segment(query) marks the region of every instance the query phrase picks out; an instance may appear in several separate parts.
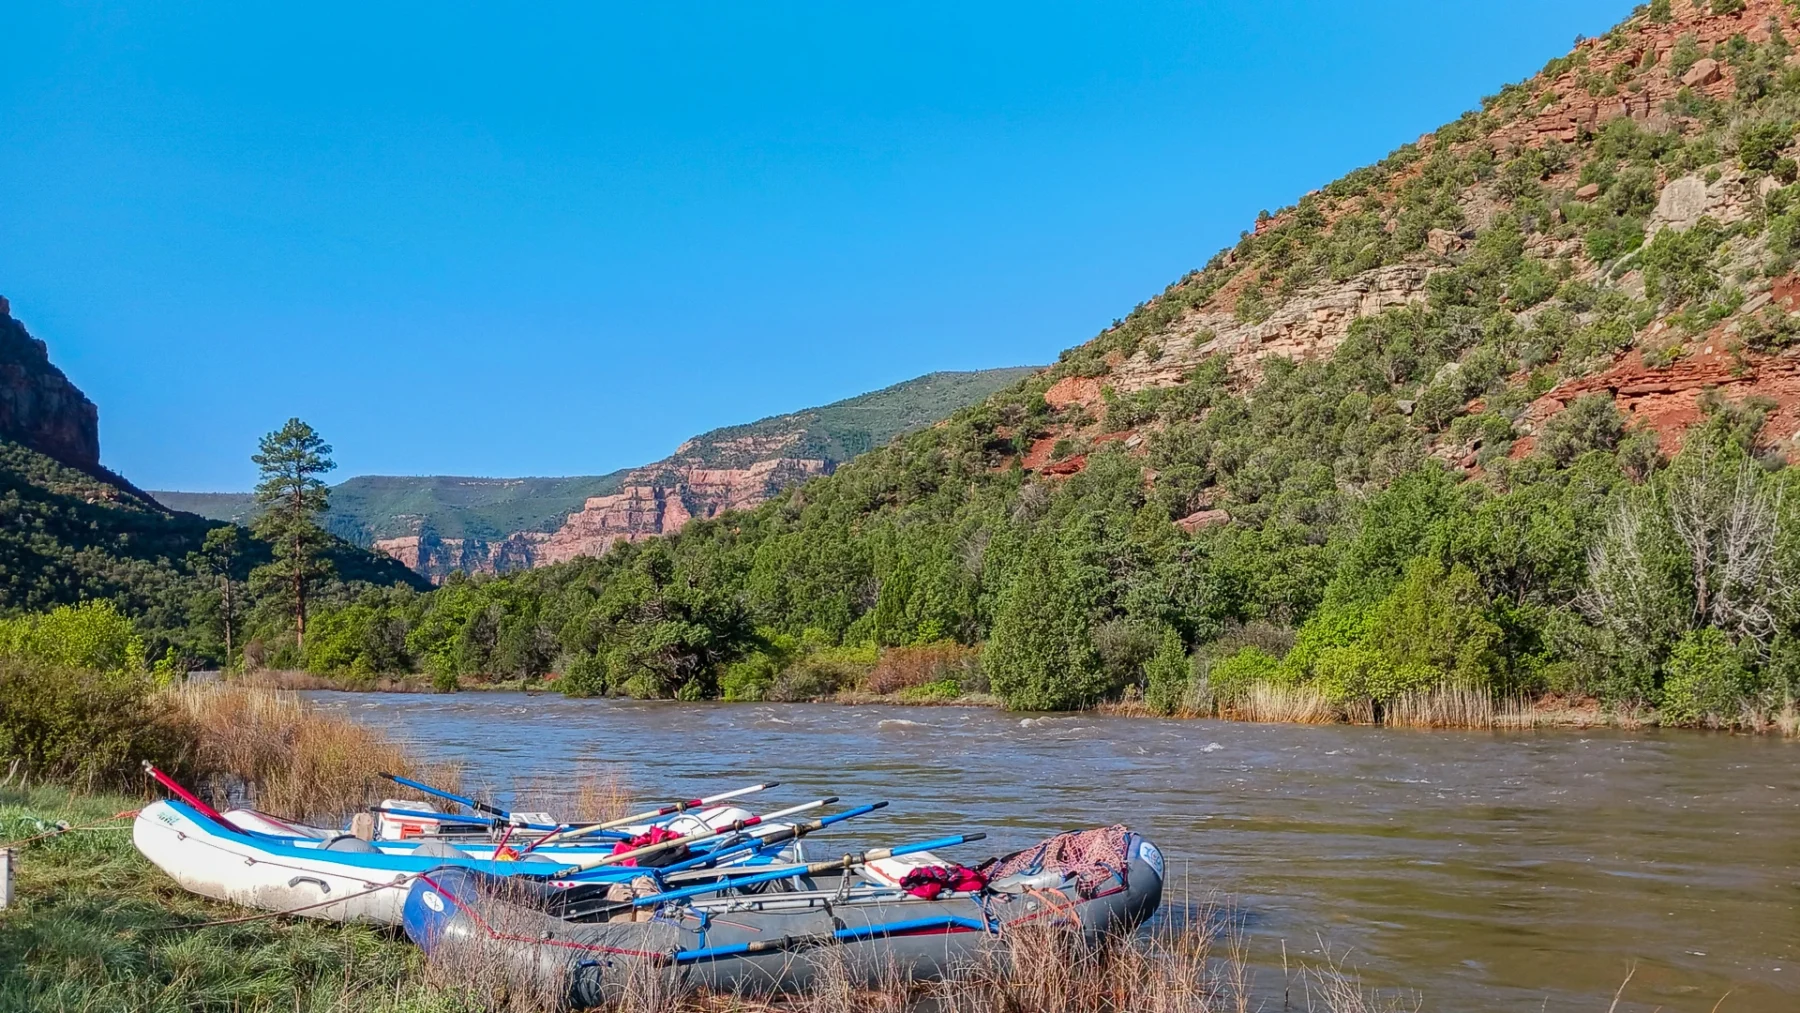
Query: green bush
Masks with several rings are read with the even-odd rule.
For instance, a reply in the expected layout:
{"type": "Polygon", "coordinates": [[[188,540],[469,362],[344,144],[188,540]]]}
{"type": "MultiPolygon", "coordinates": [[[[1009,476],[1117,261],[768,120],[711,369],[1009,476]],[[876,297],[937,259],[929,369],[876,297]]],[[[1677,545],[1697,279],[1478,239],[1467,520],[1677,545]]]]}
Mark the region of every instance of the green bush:
{"type": "Polygon", "coordinates": [[[1279,681],[1281,662],[1262,648],[1248,645],[1213,663],[1208,671],[1208,688],[1215,700],[1230,700],[1236,698],[1258,683],[1279,681]]]}
{"type": "Polygon", "coordinates": [[[609,688],[608,669],[604,659],[593,653],[582,653],[568,660],[556,684],[558,689],[567,697],[596,697],[605,695],[609,688]]]}
{"type": "Polygon", "coordinates": [[[1171,716],[1179,709],[1187,693],[1192,667],[1185,645],[1179,632],[1171,627],[1166,627],[1156,650],[1144,667],[1145,681],[1145,702],[1155,713],[1171,716]]]}
{"type": "Polygon", "coordinates": [[[89,601],[76,605],[58,607],[47,613],[0,619],[0,657],[55,668],[88,669],[110,674],[143,673],[147,668],[144,643],[131,621],[111,601],[89,601]]]}
{"type": "Polygon", "coordinates": [[[764,700],[780,672],[779,661],[765,653],[758,652],[727,667],[719,683],[722,698],[727,701],[738,702],[759,702],[764,700]]]}
{"type": "Polygon", "coordinates": [[[1793,129],[1786,123],[1774,122],[1759,124],[1746,128],[1739,140],[1739,158],[1743,169],[1768,173],[1774,169],[1782,151],[1792,143],[1793,129]]]}
{"type": "Polygon", "coordinates": [[[103,787],[128,788],[138,783],[140,762],[146,759],[177,774],[186,770],[194,748],[195,733],[155,691],[149,679],[141,674],[119,674],[6,660],[0,662],[0,766],[10,771],[15,762],[29,778],[78,784],[91,791],[103,787]]]}
{"type": "Polygon", "coordinates": [[[1666,724],[1689,725],[1713,724],[1730,725],[1735,724],[1746,700],[1754,691],[1751,673],[1738,649],[1722,631],[1708,627],[1687,633],[1677,642],[1667,665],[1659,717],[1666,724]]]}

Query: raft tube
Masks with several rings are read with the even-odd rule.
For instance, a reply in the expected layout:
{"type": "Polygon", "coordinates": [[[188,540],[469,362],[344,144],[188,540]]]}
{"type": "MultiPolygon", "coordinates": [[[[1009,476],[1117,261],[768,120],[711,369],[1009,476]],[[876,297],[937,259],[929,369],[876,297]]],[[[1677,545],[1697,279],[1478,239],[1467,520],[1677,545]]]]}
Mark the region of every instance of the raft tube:
{"type": "MultiPolygon", "coordinates": [[[[328,920],[400,925],[408,888],[417,875],[452,864],[496,878],[531,878],[570,887],[581,881],[625,879],[644,874],[648,870],[611,866],[578,874],[572,863],[612,844],[544,846],[517,860],[496,860],[494,842],[392,841],[365,842],[346,834],[332,834],[236,810],[223,814],[227,827],[179,800],[169,799],[143,807],[133,823],[133,842],[141,853],[190,892],[260,910],[328,920]],[[298,831],[295,835],[273,832],[283,827],[298,831]]],[[[726,823],[748,812],[721,808],[726,823]]]]}
{"type": "Polygon", "coordinates": [[[874,988],[893,973],[917,981],[940,979],[972,964],[999,937],[1020,926],[1045,924],[1073,928],[1090,942],[1137,927],[1158,910],[1163,888],[1163,858],[1153,843],[1125,830],[1122,867],[1078,878],[1072,873],[1014,875],[982,891],[919,899],[868,876],[849,889],[834,876],[796,881],[797,891],[773,890],[750,896],[711,895],[603,921],[574,920],[561,913],[579,909],[592,918],[598,885],[566,890],[545,884],[497,881],[472,868],[436,869],[412,883],[403,912],[404,930],[428,953],[440,959],[504,966],[508,979],[541,994],[566,994],[568,1005],[583,1009],[618,1000],[629,981],[644,983],[647,975],[664,989],[704,988],[725,993],[796,993],[810,988],[819,966],[812,953],[827,949],[844,959],[852,980],[874,988]]]}

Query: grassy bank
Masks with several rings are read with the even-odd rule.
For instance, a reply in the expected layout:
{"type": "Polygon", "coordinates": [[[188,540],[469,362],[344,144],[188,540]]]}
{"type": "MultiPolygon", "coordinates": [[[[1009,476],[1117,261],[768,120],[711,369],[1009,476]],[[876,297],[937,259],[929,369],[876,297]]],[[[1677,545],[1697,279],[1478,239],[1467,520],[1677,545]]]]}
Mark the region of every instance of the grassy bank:
{"type": "MultiPolygon", "coordinates": [[[[22,1013],[229,1011],[233,1013],[478,1013],[495,1009],[521,1013],[552,1008],[484,969],[433,965],[397,931],[289,918],[254,918],[254,913],[187,894],[135,852],[124,813],[143,802],[126,795],[82,795],[55,787],[24,790],[0,789],[0,843],[37,836],[61,820],[75,829],[20,847],[16,905],[0,914],[0,1009],[22,1013]]],[[[669,994],[647,986],[636,988],[615,1008],[620,1013],[763,1013],[777,1009],[811,1013],[899,1013],[932,996],[944,1011],[963,1013],[1046,1010],[1074,1013],[1222,1013],[1250,1008],[1252,978],[1241,941],[1218,934],[1229,919],[1202,916],[1136,943],[1091,951],[1055,937],[1020,935],[1003,961],[979,963],[953,981],[922,986],[894,980],[875,990],[855,988],[830,952],[813,955],[828,970],[815,993],[777,1002],[749,997],[669,994]]],[[[1296,989],[1309,993],[1315,1009],[1343,1013],[1414,1007],[1371,994],[1340,969],[1328,966],[1306,971],[1296,989]]]]}

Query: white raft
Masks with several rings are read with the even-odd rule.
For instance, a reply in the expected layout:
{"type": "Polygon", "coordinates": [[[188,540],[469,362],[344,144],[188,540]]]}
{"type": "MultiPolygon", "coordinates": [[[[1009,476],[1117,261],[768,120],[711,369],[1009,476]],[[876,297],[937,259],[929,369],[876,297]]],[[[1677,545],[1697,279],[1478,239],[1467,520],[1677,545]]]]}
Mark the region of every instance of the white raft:
{"type": "MultiPolygon", "coordinates": [[[[226,827],[180,800],[164,800],[142,808],[134,822],[133,839],[138,850],[190,892],[247,907],[329,920],[399,925],[409,885],[418,874],[450,864],[498,876],[521,874],[550,877],[552,883],[566,883],[554,874],[610,848],[612,841],[602,845],[550,844],[528,854],[521,860],[494,860],[495,842],[363,841],[352,836],[284,821],[242,809],[223,813],[226,827]]],[[[745,809],[723,806],[682,815],[662,825],[681,833],[724,827],[753,816],[745,809]]],[[[649,827],[623,828],[639,834],[649,827]]]]}

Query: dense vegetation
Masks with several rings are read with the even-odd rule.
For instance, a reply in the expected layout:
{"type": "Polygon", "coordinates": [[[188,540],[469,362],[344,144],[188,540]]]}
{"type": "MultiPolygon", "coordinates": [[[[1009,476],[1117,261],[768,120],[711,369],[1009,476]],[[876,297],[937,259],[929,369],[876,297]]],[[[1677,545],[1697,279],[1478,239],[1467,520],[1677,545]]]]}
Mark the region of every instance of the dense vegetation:
{"type": "MultiPolygon", "coordinates": [[[[217,524],[189,514],[173,513],[108,480],[62,464],[17,443],[0,441],[0,572],[0,615],[42,611],[85,600],[107,600],[134,619],[146,638],[151,657],[160,657],[173,648],[185,666],[221,662],[226,658],[221,610],[227,585],[198,555],[217,524]]],[[[336,540],[327,540],[322,549],[336,579],[322,590],[328,597],[353,595],[366,586],[423,586],[423,582],[400,564],[336,540]]],[[[239,650],[249,641],[255,654],[282,636],[288,625],[275,600],[244,603],[247,635],[237,640],[239,650]]],[[[245,533],[241,550],[233,556],[227,576],[238,585],[271,560],[270,545],[245,533]]]]}
{"type": "MultiPolygon", "coordinates": [[[[1800,115],[1800,78],[1779,28],[1765,44],[1738,37],[1710,54],[1735,70],[1736,96],[1719,100],[1685,88],[1667,106],[1676,128],[1656,131],[1622,117],[1570,144],[1516,145],[1488,141],[1537,107],[1544,84],[1510,87],[1435,136],[1307,197],[1044,373],[748,513],[691,525],[680,536],[502,580],[459,581],[428,596],[374,590],[325,619],[309,665],[324,672],[420,667],[440,677],[559,675],[567,692],[747,698],[820,690],[867,671],[881,651],[950,642],[981,650],[979,665],[946,691],[988,687],[1018,708],[1067,708],[1140,692],[1157,709],[1208,708],[1260,683],[1310,687],[1338,704],[1380,704],[1415,689],[1458,684],[1498,693],[1592,695],[1685,722],[1755,723],[1800,689],[1799,497],[1766,401],[1704,398],[1705,419],[1670,460],[1656,433],[1631,427],[1607,394],[1581,399],[1539,426],[1527,409],[1561,380],[1591,374],[1635,346],[1652,366],[1676,360],[1725,321],[1742,368],[1789,345],[1800,326],[1777,307],[1741,314],[1751,283],[1791,270],[1800,214],[1788,153],[1800,115]],[[1042,395],[1063,376],[1107,377],[1121,359],[1164,354],[1183,317],[1233,288],[1238,319],[1256,320],[1309,287],[1403,261],[1432,265],[1425,300],[1358,321],[1330,359],[1267,362],[1247,379],[1221,355],[1200,360],[1178,384],[1107,393],[1104,405],[1051,408],[1042,395]],[[1742,220],[1648,232],[1661,178],[1735,171],[1758,196],[1742,220]],[[1027,449],[1057,436],[1056,459],[1083,458],[1073,477],[1053,479],[1018,466],[1027,449]],[[1174,521],[1204,507],[1227,512],[1231,522],[1188,532],[1174,521]],[[1454,237],[1462,252],[1446,257],[1426,250],[1435,232],[1454,237]],[[1482,223],[1468,216],[1474,191],[1495,205],[1482,223]],[[1141,434],[1137,450],[1105,435],[1141,434]]],[[[1641,20],[1546,70],[1585,74],[1589,53],[1620,50],[1641,20]]],[[[1595,87],[1631,90],[1634,77],[1670,70],[1625,63],[1595,87]]]]}

